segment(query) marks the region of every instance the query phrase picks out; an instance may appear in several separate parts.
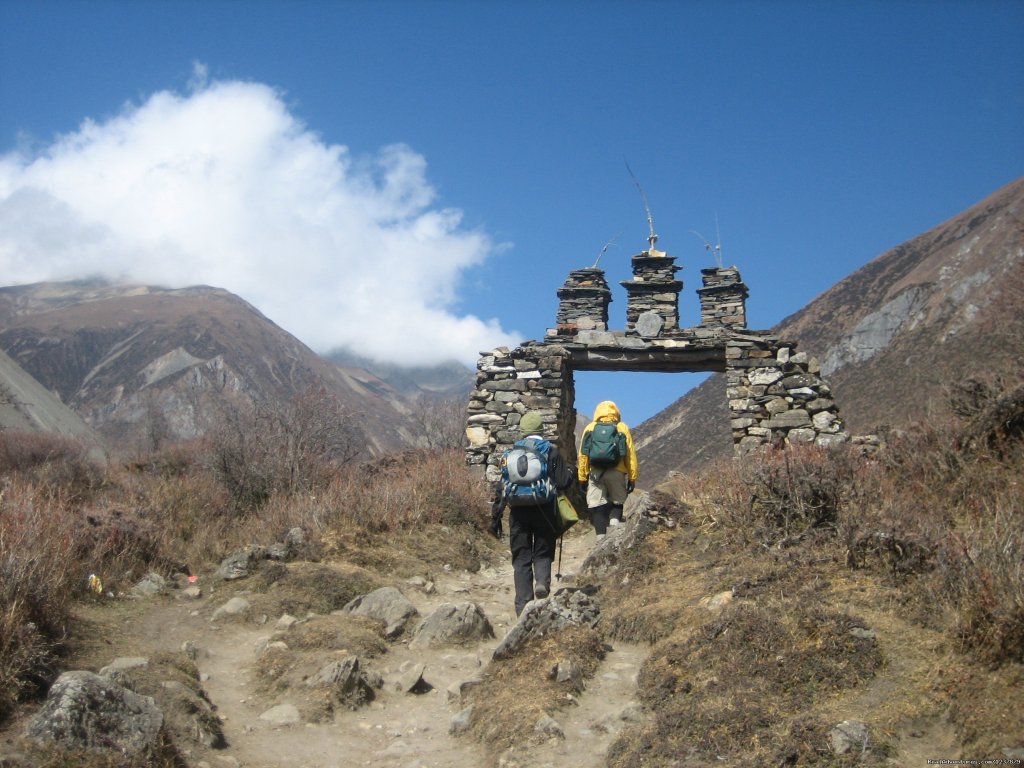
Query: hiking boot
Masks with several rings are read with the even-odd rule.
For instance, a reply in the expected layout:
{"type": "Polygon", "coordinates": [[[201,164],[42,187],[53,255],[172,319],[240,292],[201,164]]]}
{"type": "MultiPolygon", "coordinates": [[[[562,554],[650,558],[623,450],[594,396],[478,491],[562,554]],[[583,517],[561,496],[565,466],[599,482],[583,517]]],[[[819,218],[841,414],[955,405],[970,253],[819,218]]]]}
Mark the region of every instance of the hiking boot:
{"type": "Polygon", "coordinates": [[[543,599],[549,596],[549,586],[539,583],[535,585],[535,599],[543,599]]]}
{"type": "Polygon", "coordinates": [[[620,520],[615,518],[611,518],[609,521],[609,526],[616,526],[620,525],[621,521],[620,520]]]}
{"type": "Polygon", "coordinates": [[[599,542],[604,540],[605,538],[605,534],[596,534],[596,540],[599,542]]]}

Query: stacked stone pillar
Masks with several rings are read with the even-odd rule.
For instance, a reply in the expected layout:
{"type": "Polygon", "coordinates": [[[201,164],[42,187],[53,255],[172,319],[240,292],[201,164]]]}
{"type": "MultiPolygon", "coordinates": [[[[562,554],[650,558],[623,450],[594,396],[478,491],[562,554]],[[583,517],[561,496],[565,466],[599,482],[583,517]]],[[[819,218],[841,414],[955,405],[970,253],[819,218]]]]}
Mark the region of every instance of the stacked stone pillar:
{"type": "Polygon", "coordinates": [[[667,253],[652,248],[632,257],[633,279],[619,283],[627,290],[626,332],[637,334],[645,338],[655,338],[678,329],[679,325],[678,298],[684,283],[675,279],[675,273],[681,269],[667,253]]]}
{"type": "Polygon", "coordinates": [[[521,437],[518,427],[522,415],[533,409],[542,415],[543,434],[568,456],[574,455],[574,386],[568,352],[558,345],[534,343],[511,349],[500,347],[478,359],[476,383],[468,404],[466,462],[479,469],[487,481],[494,482],[500,478],[499,462],[504,451],[521,437]]]}
{"type": "Polygon", "coordinates": [[[558,291],[559,304],[554,332],[554,336],[575,336],[578,331],[589,330],[604,331],[608,330],[608,306],[611,300],[611,295],[603,269],[593,267],[571,271],[562,287],[558,291]]]}
{"type": "Polygon", "coordinates": [[[722,326],[734,329],[745,329],[747,325],[745,309],[745,301],[749,294],[747,287],[742,281],[736,267],[701,269],[703,286],[697,290],[701,306],[701,326],[722,326]]]}
{"type": "Polygon", "coordinates": [[[848,440],[829,386],[820,376],[820,365],[816,359],[796,350],[796,343],[782,341],[768,334],[748,335],[734,334],[726,345],[726,381],[733,439],[737,455],[742,455],[766,446],[809,444],[828,446],[840,444],[848,440]]]}

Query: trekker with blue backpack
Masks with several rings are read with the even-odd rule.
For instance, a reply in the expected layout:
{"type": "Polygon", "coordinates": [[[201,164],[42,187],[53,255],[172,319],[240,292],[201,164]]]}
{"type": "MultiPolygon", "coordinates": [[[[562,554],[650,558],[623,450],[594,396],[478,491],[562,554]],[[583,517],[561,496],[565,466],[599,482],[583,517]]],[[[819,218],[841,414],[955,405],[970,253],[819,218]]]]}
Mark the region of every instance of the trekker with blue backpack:
{"type": "Polygon", "coordinates": [[[550,593],[552,564],[557,540],[561,532],[557,506],[557,495],[572,484],[574,477],[557,448],[540,435],[543,425],[541,415],[534,410],[523,415],[519,424],[520,438],[504,453],[501,464],[502,478],[492,509],[491,533],[500,538],[502,531],[502,516],[505,505],[509,507],[509,535],[514,574],[516,616],[532,599],[543,599],[550,593]]]}
{"type": "Polygon", "coordinates": [[[584,487],[589,512],[598,540],[604,539],[609,525],[616,526],[621,523],[626,498],[634,489],[638,476],[638,460],[629,427],[622,421],[618,407],[611,401],[603,401],[596,407],[593,421],[584,429],[578,459],[578,479],[584,487]]]}

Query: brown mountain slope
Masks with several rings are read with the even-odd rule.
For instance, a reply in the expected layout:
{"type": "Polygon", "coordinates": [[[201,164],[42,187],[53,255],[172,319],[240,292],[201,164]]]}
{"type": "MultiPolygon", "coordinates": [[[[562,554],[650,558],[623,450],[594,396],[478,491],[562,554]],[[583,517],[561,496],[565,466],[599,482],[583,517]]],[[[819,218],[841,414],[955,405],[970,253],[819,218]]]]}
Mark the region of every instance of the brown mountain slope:
{"type": "MultiPolygon", "coordinates": [[[[772,329],[818,358],[834,390],[848,429],[854,433],[870,432],[881,426],[903,427],[945,407],[947,386],[970,376],[1018,376],[1024,355],[1024,179],[1018,179],[952,219],[874,259],[772,329]]],[[[723,376],[716,375],[634,431],[647,478],[655,481],[673,470],[687,470],[731,451],[723,376]]]]}
{"type": "Polygon", "coordinates": [[[65,405],[0,349],[0,430],[11,430],[23,432],[45,432],[79,438],[89,443],[99,443],[98,435],[73,411],[65,405]]]}
{"type": "Polygon", "coordinates": [[[337,396],[363,425],[372,449],[379,451],[401,447],[410,441],[400,400],[385,383],[364,371],[332,365],[236,296],[218,288],[196,287],[174,290],[83,281],[75,283],[52,283],[0,288],[0,348],[110,440],[127,447],[139,444],[150,420],[158,413],[171,437],[190,438],[204,430],[204,412],[222,391],[239,392],[256,401],[279,402],[316,385],[337,396]]]}

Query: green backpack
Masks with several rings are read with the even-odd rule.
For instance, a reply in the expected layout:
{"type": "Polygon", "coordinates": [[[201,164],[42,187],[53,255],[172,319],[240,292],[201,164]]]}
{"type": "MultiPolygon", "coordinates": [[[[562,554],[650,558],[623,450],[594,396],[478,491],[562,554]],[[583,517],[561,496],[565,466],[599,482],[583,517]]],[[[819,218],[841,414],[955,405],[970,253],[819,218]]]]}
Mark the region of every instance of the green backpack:
{"type": "Polygon", "coordinates": [[[619,432],[617,422],[599,422],[584,436],[582,451],[589,459],[591,464],[596,467],[614,467],[627,453],[627,445],[625,433],[619,432]]]}

